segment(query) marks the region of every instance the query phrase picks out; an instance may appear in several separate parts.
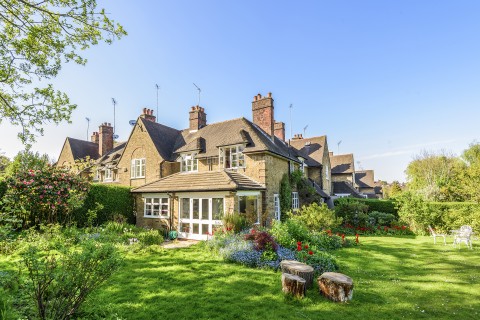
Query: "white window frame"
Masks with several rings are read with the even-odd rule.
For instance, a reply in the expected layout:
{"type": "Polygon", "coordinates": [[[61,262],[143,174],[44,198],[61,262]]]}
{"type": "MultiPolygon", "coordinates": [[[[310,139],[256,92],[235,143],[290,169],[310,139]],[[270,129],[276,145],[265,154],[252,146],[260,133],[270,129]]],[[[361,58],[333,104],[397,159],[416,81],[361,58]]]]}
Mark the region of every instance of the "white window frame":
{"type": "Polygon", "coordinates": [[[100,181],[101,177],[100,171],[101,170],[97,169],[95,171],[94,179],[93,177],[94,181],[100,181]]]}
{"type": "Polygon", "coordinates": [[[299,208],[299,196],[298,192],[292,192],[292,209],[294,210],[298,210],[299,208]]]}
{"type": "Polygon", "coordinates": [[[137,158],[131,160],[131,179],[144,178],[145,178],[146,172],[146,159],[144,158],[137,158]]]}
{"type": "Polygon", "coordinates": [[[104,171],[104,181],[113,181],[113,170],[109,168],[106,168],[104,171]]]}
{"type": "Polygon", "coordinates": [[[144,197],[144,218],[169,218],[170,214],[169,215],[170,209],[170,199],[167,197],[156,197],[154,196],[150,197],[144,197]],[[158,205],[158,209],[154,208],[158,205]],[[167,214],[161,214],[165,212],[167,214]],[[150,214],[147,213],[150,212],[150,214]]]}
{"type": "Polygon", "coordinates": [[[219,148],[219,166],[222,170],[223,168],[227,169],[233,169],[244,168],[246,167],[245,156],[243,152],[245,145],[241,144],[239,145],[227,146],[219,148]],[[226,166],[227,162],[225,156],[227,150],[229,150],[229,167],[226,166]]]}
{"type": "Polygon", "coordinates": [[[198,160],[196,157],[197,153],[186,153],[181,155],[180,161],[181,165],[181,172],[198,172],[198,160]]]}
{"type": "Polygon", "coordinates": [[[281,221],[281,214],[280,201],[279,194],[275,194],[273,195],[274,199],[274,210],[275,220],[281,221]]]}
{"type": "Polygon", "coordinates": [[[301,160],[301,163],[299,169],[302,173],[305,173],[305,168],[308,166],[306,165],[304,160],[301,160]]]}
{"type": "Polygon", "coordinates": [[[329,170],[328,166],[325,166],[325,171],[326,179],[329,180],[330,179],[329,176],[329,170]]]}

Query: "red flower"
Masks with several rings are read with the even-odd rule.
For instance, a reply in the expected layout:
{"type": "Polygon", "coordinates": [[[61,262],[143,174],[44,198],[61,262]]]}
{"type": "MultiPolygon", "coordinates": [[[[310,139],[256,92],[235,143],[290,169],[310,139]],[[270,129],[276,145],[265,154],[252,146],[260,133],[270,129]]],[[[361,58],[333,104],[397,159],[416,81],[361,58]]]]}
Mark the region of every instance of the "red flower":
{"type": "Polygon", "coordinates": [[[308,253],[309,255],[313,255],[313,251],[310,250],[308,253]]]}
{"type": "Polygon", "coordinates": [[[305,245],[304,248],[307,249],[310,247],[307,245],[305,245]]]}
{"type": "Polygon", "coordinates": [[[296,245],[301,246],[301,242],[300,241],[296,243],[298,244],[296,245]]]}
{"type": "Polygon", "coordinates": [[[359,243],[359,234],[356,234],[356,243],[359,243]]]}
{"type": "Polygon", "coordinates": [[[254,234],[255,233],[255,229],[252,229],[251,232],[251,234],[254,234]]]}
{"type": "Polygon", "coordinates": [[[297,246],[297,251],[301,251],[302,249],[302,247],[301,246],[297,246]]]}

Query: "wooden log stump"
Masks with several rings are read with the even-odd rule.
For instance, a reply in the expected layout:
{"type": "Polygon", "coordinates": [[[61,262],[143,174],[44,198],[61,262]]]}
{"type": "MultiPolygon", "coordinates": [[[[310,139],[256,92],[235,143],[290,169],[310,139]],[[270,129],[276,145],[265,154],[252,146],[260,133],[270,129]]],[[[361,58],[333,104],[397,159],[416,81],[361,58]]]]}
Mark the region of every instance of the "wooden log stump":
{"type": "Polygon", "coordinates": [[[330,272],[325,272],[317,279],[319,287],[320,293],[327,298],[333,301],[338,302],[346,302],[352,299],[353,293],[353,280],[349,277],[345,275],[340,273],[330,272]]]}
{"type": "Polygon", "coordinates": [[[287,273],[298,276],[306,280],[306,288],[307,289],[313,286],[314,271],[313,267],[303,263],[293,260],[283,260],[280,264],[281,269],[283,273],[287,273]]]}
{"type": "Polygon", "coordinates": [[[286,273],[282,273],[282,291],[285,293],[290,294],[298,298],[302,298],[305,296],[306,284],[306,280],[298,276],[286,273]]]}

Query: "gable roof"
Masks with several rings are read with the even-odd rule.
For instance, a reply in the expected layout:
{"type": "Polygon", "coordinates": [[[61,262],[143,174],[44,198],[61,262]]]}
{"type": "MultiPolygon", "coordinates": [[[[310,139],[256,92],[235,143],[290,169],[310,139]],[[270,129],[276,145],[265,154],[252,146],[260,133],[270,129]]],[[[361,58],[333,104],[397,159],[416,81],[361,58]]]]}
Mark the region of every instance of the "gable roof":
{"type": "Polygon", "coordinates": [[[357,198],[364,198],[350,183],[343,181],[340,181],[336,182],[332,182],[333,190],[333,194],[350,194],[350,196],[357,198]]]}
{"type": "Polygon", "coordinates": [[[290,140],[290,145],[294,148],[299,151],[299,156],[305,157],[307,166],[318,166],[323,165],[323,157],[325,150],[327,142],[326,135],[322,136],[309,138],[296,139],[290,140]]]}
{"type": "Polygon", "coordinates": [[[361,171],[356,171],[355,174],[355,180],[357,184],[360,188],[373,188],[375,187],[374,178],[374,170],[365,170],[361,171]]]}
{"type": "Polygon", "coordinates": [[[115,145],[113,149],[103,156],[96,161],[96,164],[100,166],[100,167],[117,164],[124,150],[127,143],[128,142],[123,142],[116,145],[115,145]]]}
{"type": "Polygon", "coordinates": [[[74,160],[82,159],[87,157],[87,155],[91,159],[95,160],[99,158],[98,147],[99,149],[98,144],[89,141],[76,139],[68,137],[67,136],[67,140],[70,146],[74,160]]]}
{"type": "Polygon", "coordinates": [[[330,156],[331,168],[331,173],[334,174],[350,173],[354,173],[354,161],[353,154],[344,154],[340,155],[332,155],[330,156]]]}
{"type": "Polygon", "coordinates": [[[132,192],[165,192],[196,191],[222,191],[245,190],[262,190],[266,187],[248,177],[239,173],[227,171],[208,171],[204,172],[184,173],[176,173],[151,183],[139,187],[132,190],[132,192]]]}
{"type": "Polygon", "coordinates": [[[210,124],[196,131],[191,131],[187,128],[181,132],[181,136],[177,141],[175,147],[175,154],[191,151],[199,151],[197,157],[202,158],[218,156],[218,147],[232,145],[247,144],[243,152],[248,153],[264,151],[268,151],[281,156],[299,162],[294,156],[286,143],[276,137],[272,138],[256,125],[243,117],[235,119],[210,124]]]}
{"type": "Polygon", "coordinates": [[[181,131],[172,128],[161,124],[156,122],[150,121],[143,118],[139,117],[137,121],[146,129],[154,144],[158,152],[162,158],[168,161],[175,161],[173,154],[174,148],[177,141],[181,135],[181,131]]]}

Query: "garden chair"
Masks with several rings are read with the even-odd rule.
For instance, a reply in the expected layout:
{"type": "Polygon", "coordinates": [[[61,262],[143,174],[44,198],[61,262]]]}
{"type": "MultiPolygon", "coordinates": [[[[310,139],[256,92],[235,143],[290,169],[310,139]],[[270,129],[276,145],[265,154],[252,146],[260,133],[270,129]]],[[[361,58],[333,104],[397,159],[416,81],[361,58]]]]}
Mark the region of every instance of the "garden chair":
{"type": "Polygon", "coordinates": [[[428,227],[431,235],[434,239],[434,244],[436,244],[436,237],[443,237],[444,243],[445,246],[446,244],[446,235],[444,234],[437,234],[431,226],[429,225],[428,227]]]}
{"type": "Polygon", "coordinates": [[[455,234],[454,238],[454,242],[453,244],[455,248],[457,244],[463,243],[462,242],[466,244],[468,248],[472,249],[472,244],[471,240],[473,232],[472,228],[467,225],[465,225],[460,227],[459,231],[455,234]]]}

